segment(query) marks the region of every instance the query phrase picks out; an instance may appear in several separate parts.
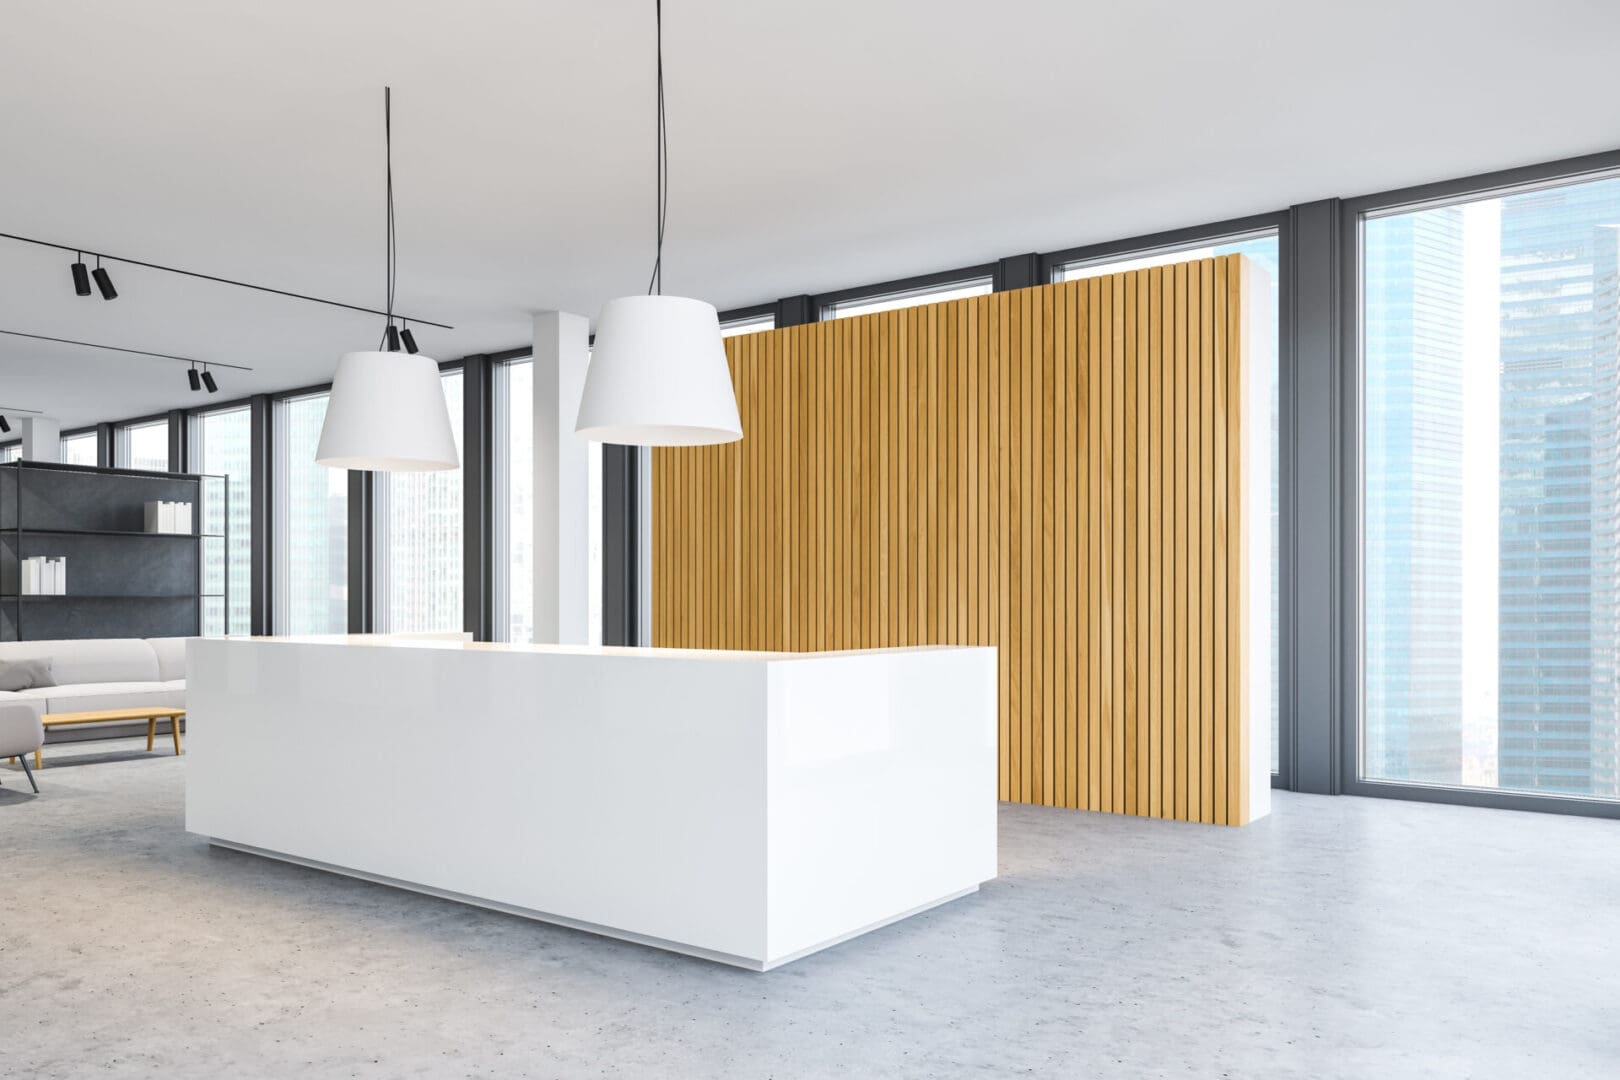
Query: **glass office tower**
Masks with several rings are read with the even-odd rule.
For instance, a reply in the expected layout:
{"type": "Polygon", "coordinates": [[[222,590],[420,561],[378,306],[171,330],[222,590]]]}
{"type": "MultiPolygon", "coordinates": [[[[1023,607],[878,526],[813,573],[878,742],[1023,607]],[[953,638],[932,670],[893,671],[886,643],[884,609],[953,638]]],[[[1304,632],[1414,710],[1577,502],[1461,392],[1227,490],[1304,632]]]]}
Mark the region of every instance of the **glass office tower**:
{"type": "Polygon", "coordinates": [[[315,455],[329,400],[327,392],[279,400],[275,407],[275,544],[276,562],[272,580],[277,595],[272,613],[277,634],[344,633],[348,628],[348,497],[348,472],[317,465],[315,455]]]}
{"type": "Polygon", "coordinates": [[[1369,543],[1364,567],[1365,773],[1380,779],[1449,784],[1462,781],[1462,594],[1460,536],[1462,522],[1463,226],[1461,209],[1451,208],[1369,222],[1364,249],[1367,269],[1363,331],[1365,346],[1364,529],[1369,543]]]}
{"type": "Polygon", "coordinates": [[[1616,225],[1620,223],[1620,180],[1526,192],[1501,200],[1501,502],[1500,561],[1499,784],[1507,788],[1605,796],[1620,795],[1616,780],[1616,619],[1618,614],[1616,540],[1620,535],[1616,481],[1617,378],[1620,368],[1616,345],[1616,225]]]}

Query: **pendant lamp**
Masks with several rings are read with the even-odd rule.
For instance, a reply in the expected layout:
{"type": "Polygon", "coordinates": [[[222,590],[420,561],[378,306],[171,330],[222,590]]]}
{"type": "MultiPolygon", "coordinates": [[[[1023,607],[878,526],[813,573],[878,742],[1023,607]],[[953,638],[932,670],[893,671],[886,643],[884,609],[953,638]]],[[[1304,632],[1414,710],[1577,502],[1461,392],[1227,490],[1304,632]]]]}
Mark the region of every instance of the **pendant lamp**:
{"type": "Polygon", "coordinates": [[[333,468],[395,472],[457,469],[459,462],[437,363],[427,356],[416,352],[399,353],[399,338],[392,314],[397,276],[391,157],[391,89],[385,87],[386,199],[386,323],[378,350],[346,353],[337,365],[315,458],[317,464],[333,468]]]}
{"type": "Polygon", "coordinates": [[[576,424],[576,434],[589,440],[627,445],[684,446],[733,442],[743,435],[715,308],[699,300],[662,295],[662,248],[667,217],[667,133],[663,76],[661,0],[656,0],[657,56],[656,255],[647,294],[608,300],[598,317],[594,344],[576,424]]]}

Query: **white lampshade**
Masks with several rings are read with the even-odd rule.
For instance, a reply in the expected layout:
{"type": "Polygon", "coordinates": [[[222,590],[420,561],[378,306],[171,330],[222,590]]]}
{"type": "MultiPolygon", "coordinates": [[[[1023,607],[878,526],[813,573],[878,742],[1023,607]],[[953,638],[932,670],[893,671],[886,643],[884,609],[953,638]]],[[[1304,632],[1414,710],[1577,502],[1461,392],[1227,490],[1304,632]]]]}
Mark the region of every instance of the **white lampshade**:
{"type": "Polygon", "coordinates": [[[455,469],[459,462],[437,363],[425,355],[394,352],[353,352],[341,357],[335,374],[315,458],[318,464],[334,468],[382,471],[421,471],[455,469]]]}
{"type": "Polygon", "coordinates": [[[600,313],[575,432],[592,441],[641,446],[678,446],[718,444],[742,439],[742,429],[714,306],[683,297],[648,295],[608,300],[600,313]]]}

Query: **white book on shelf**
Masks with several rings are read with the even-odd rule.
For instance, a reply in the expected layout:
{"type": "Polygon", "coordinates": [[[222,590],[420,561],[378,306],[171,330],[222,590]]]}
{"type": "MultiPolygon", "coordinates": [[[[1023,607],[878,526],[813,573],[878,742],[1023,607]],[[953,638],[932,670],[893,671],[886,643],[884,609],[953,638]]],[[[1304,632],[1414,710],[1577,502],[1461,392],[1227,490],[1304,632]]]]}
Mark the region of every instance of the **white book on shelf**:
{"type": "Polygon", "coordinates": [[[66,595],[67,591],[66,586],[67,577],[66,572],[66,556],[60,556],[55,559],[55,575],[54,582],[56,595],[66,595]]]}
{"type": "Polygon", "coordinates": [[[161,532],[161,511],[162,503],[155,501],[148,501],[144,503],[145,519],[145,531],[149,533],[161,532]]]}
{"type": "Polygon", "coordinates": [[[176,503],[178,512],[175,531],[182,533],[189,534],[193,531],[192,516],[192,504],[188,502],[176,503]]]}
{"type": "Polygon", "coordinates": [[[37,556],[22,560],[21,569],[20,594],[25,595],[33,595],[38,592],[39,582],[39,569],[37,556]]]}

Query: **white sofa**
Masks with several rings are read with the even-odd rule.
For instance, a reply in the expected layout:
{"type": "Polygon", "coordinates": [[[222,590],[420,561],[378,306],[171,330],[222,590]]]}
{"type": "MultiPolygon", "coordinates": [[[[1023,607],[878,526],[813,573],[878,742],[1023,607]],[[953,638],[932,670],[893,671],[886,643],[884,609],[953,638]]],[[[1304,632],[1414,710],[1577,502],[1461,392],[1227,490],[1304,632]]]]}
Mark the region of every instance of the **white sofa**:
{"type": "MultiPolygon", "coordinates": [[[[18,691],[0,691],[0,703],[24,703],[40,714],[96,710],[152,705],[184,708],[186,685],[186,638],[137,638],[0,642],[0,661],[49,658],[54,686],[30,688],[18,691]]],[[[105,736],[108,725],[97,724],[73,729],[81,737],[105,736]]]]}

